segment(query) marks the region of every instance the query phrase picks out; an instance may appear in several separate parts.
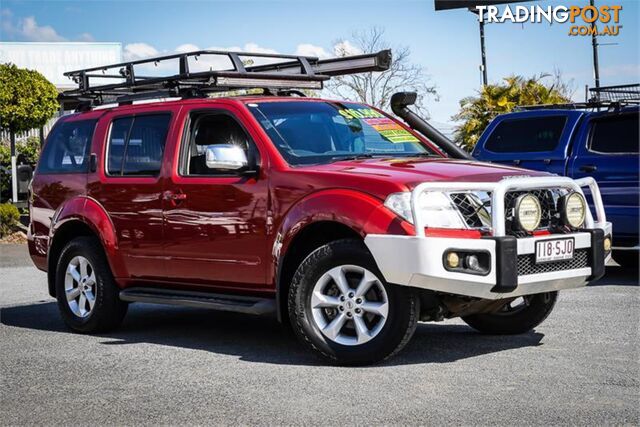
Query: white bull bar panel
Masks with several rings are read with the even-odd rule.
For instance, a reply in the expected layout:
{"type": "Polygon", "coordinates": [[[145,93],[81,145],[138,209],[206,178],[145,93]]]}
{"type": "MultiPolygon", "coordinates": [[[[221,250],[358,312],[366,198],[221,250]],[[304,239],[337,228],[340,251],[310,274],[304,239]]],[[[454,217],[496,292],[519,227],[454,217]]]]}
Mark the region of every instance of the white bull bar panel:
{"type": "MultiPolygon", "coordinates": [[[[411,200],[411,205],[417,237],[425,237],[425,221],[419,213],[418,206],[418,201],[421,194],[428,191],[441,191],[445,192],[458,191],[486,191],[492,193],[491,204],[492,226],[492,236],[506,236],[505,221],[505,209],[504,200],[506,192],[513,191],[552,188],[562,188],[569,189],[584,195],[581,187],[589,187],[593,198],[598,224],[604,226],[606,222],[606,217],[598,185],[593,178],[587,177],[576,180],[565,177],[512,177],[496,182],[429,182],[420,184],[412,191],[411,200]]],[[[595,227],[594,219],[588,208],[584,227],[590,229],[595,227]]]]}
{"type": "MultiPolygon", "coordinates": [[[[583,194],[582,187],[589,187],[593,199],[597,222],[588,208],[585,220],[585,229],[601,228],[607,236],[611,234],[611,224],[606,222],[606,217],[597,183],[590,177],[574,180],[564,177],[511,177],[495,183],[475,182],[432,182],[420,184],[412,191],[411,205],[416,231],[416,236],[379,235],[367,234],[365,241],[386,280],[391,283],[480,298],[498,299],[583,286],[593,272],[590,267],[549,271],[518,276],[517,287],[512,293],[492,292],[499,279],[496,264],[496,239],[429,237],[425,235],[425,221],[417,207],[420,195],[427,191],[482,191],[491,192],[492,237],[506,236],[504,199],[507,192],[524,190],[565,188],[583,194]],[[491,255],[490,271],[485,275],[448,271],[443,262],[446,250],[485,251],[491,255]]],[[[591,233],[577,232],[570,234],[537,236],[517,239],[517,255],[534,254],[536,241],[555,237],[574,237],[576,250],[591,248],[591,233]]]]}

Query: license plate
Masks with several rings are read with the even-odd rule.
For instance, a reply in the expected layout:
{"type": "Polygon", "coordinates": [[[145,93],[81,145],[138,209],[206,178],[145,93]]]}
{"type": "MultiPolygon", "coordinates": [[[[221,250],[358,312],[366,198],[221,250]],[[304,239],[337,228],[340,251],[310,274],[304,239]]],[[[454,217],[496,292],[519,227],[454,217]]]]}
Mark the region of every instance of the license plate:
{"type": "Polygon", "coordinates": [[[575,242],[574,238],[565,238],[563,239],[542,240],[536,241],[536,263],[541,263],[573,259],[575,242]]]}

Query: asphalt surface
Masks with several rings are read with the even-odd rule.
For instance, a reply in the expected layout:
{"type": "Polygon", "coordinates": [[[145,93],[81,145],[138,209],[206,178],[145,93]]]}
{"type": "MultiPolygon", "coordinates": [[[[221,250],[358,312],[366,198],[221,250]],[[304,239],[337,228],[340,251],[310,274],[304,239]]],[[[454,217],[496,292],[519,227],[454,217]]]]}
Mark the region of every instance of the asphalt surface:
{"type": "Polygon", "coordinates": [[[401,354],[381,365],[363,368],[326,367],[306,351],[275,320],[195,309],[138,304],[133,306],[119,331],[97,336],[77,335],[64,328],[55,303],[46,293],[46,276],[32,267],[23,246],[1,245],[0,256],[0,424],[258,424],[262,425],[301,424],[395,424],[602,425],[640,425],[639,336],[640,313],[638,275],[610,266],[606,278],[592,286],[562,293],[558,305],[547,321],[529,334],[505,337],[479,335],[458,320],[434,324],[420,324],[413,339],[401,354]]]}

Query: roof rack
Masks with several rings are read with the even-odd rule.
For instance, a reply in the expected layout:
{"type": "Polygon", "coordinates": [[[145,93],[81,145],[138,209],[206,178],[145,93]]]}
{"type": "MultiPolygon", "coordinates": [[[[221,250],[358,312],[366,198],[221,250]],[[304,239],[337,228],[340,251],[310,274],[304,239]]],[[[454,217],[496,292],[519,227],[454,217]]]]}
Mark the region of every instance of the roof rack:
{"type": "Polygon", "coordinates": [[[640,101],[640,84],[629,84],[625,85],[621,85],[593,88],[588,89],[591,94],[590,101],[596,102],[607,101],[613,102],[622,101],[640,101]]]}
{"type": "Polygon", "coordinates": [[[634,105],[640,105],[640,84],[630,84],[626,85],[621,85],[596,88],[587,88],[592,95],[586,102],[580,102],[553,104],[518,106],[514,110],[519,111],[553,109],[569,109],[573,110],[586,109],[594,109],[598,110],[606,108],[607,110],[616,111],[624,107],[634,105]]]}
{"type": "Polygon", "coordinates": [[[383,50],[376,53],[334,58],[321,60],[317,57],[260,53],[207,50],[200,50],[72,71],[63,74],[78,84],[78,88],[63,92],[60,97],[61,103],[83,103],[95,106],[110,102],[130,103],[134,100],[156,98],[160,95],[184,97],[205,96],[209,93],[244,89],[263,88],[268,93],[275,91],[293,92],[297,89],[322,89],[323,82],[335,76],[375,71],[385,71],[391,66],[391,50],[383,50]]]}

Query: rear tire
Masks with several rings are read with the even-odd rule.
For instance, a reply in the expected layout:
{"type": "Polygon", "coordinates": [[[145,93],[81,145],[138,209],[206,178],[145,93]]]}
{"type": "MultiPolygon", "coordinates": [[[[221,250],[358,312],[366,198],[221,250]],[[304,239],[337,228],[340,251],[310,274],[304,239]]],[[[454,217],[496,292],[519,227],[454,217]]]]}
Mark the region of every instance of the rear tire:
{"type": "Polygon", "coordinates": [[[463,321],[473,328],[482,333],[491,334],[520,334],[528,332],[543,322],[549,315],[556,304],[558,292],[552,292],[548,293],[538,294],[521,297],[523,301],[522,305],[513,307],[507,305],[497,313],[471,315],[462,317],[463,321]]]}
{"type": "Polygon", "coordinates": [[[105,332],[113,329],[121,323],[127,311],[127,303],[119,299],[119,289],[116,285],[100,243],[93,237],[79,237],[70,241],[62,250],[57,264],[56,275],[56,292],[59,308],[63,319],[68,326],[75,331],[84,333],[105,332]]]}
{"type": "Polygon", "coordinates": [[[622,268],[629,269],[633,269],[638,270],[640,263],[640,255],[638,251],[632,250],[623,250],[621,251],[613,251],[613,258],[622,268]]]}
{"type": "Polygon", "coordinates": [[[317,355],[333,363],[343,365],[363,365],[375,363],[399,352],[407,343],[415,331],[419,313],[419,301],[412,290],[386,283],[373,258],[362,242],[354,239],[345,239],[329,243],[315,250],[300,264],[294,276],[288,295],[288,306],[290,322],[297,337],[303,344],[317,355]]]}

